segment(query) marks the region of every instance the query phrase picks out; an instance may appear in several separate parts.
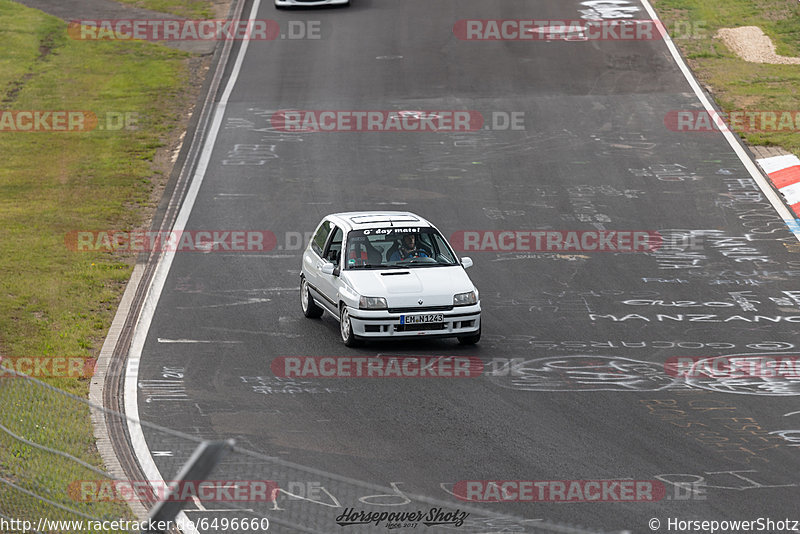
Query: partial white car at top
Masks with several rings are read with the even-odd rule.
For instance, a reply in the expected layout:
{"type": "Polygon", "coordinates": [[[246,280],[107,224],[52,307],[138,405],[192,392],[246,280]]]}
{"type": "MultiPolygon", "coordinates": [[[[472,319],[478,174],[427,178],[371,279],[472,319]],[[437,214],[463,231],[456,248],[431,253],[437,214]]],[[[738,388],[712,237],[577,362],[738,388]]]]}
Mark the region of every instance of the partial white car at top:
{"type": "Polygon", "coordinates": [[[331,5],[349,5],[351,0],[275,0],[275,7],[278,8],[296,6],[304,6],[309,7],[331,5]]]}
{"type": "Polygon", "coordinates": [[[327,311],[339,321],[341,340],[349,347],[364,339],[427,337],[455,337],[463,344],[476,344],[481,336],[481,311],[478,291],[464,270],[473,264],[469,258],[458,258],[445,238],[430,222],[410,212],[349,212],[329,215],[322,220],[303,254],[301,273],[301,308],[306,317],[317,318],[327,311]]]}

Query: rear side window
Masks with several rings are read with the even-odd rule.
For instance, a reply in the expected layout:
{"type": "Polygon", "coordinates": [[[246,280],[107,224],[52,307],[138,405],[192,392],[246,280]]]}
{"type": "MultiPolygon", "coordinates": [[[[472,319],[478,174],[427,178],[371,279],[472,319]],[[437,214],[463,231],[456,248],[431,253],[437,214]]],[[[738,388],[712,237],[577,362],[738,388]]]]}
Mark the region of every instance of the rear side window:
{"type": "Polygon", "coordinates": [[[331,223],[325,219],[321,225],[314,236],[312,240],[311,247],[319,256],[323,256],[323,249],[325,245],[326,241],[331,229],[331,223]]]}

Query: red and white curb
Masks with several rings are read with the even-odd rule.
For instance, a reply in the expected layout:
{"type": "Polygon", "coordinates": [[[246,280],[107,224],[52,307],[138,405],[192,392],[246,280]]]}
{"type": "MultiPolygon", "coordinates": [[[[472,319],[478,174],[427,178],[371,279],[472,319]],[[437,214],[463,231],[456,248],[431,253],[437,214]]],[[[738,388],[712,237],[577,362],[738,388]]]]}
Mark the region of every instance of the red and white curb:
{"type": "Polygon", "coordinates": [[[774,186],[784,198],[789,207],[796,216],[800,216],[800,158],[792,154],[786,155],[757,159],[758,163],[767,175],[774,186]]]}

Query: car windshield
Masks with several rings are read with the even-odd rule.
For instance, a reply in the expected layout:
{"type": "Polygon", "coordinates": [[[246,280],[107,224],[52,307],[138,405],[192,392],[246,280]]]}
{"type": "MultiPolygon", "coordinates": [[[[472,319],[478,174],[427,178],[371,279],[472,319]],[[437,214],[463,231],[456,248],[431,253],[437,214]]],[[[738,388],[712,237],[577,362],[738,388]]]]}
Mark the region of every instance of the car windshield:
{"type": "Polygon", "coordinates": [[[374,269],[449,266],[457,264],[454,253],[445,240],[436,229],[429,227],[397,228],[386,228],[354,230],[348,233],[345,260],[345,269],[374,269]]]}

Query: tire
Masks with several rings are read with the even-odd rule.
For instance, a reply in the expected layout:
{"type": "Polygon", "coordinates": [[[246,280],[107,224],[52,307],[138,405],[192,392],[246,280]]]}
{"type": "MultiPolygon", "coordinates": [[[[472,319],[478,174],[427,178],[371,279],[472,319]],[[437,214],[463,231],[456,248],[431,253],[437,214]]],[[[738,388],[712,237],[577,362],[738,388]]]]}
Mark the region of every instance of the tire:
{"type": "Polygon", "coordinates": [[[359,345],[359,339],[354,335],[348,310],[346,305],[341,305],[340,312],[340,336],[345,346],[352,347],[359,345]]]}
{"type": "Polygon", "coordinates": [[[310,318],[318,318],[322,316],[324,310],[315,303],[309,291],[307,282],[305,278],[301,278],[300,296],[301,304],[301,308],[305,317],[310,318]]]}
{"type": "Polygon", "coordinates": [[[481,330],[479,329],[476,333],[471,335],[465,336],[458,336],[458,342],[463,345],[474,345],[478,343],[480,339],[481,335],[481,330]]]}

